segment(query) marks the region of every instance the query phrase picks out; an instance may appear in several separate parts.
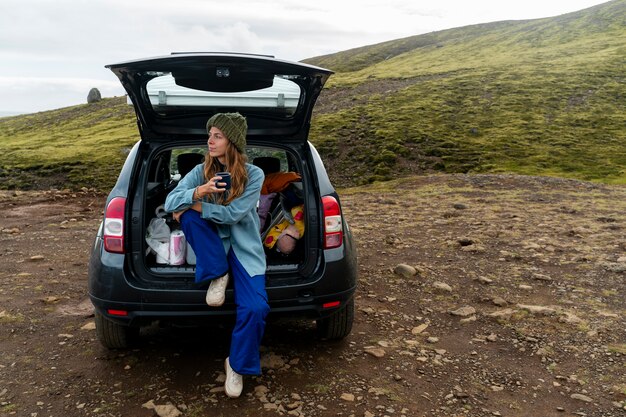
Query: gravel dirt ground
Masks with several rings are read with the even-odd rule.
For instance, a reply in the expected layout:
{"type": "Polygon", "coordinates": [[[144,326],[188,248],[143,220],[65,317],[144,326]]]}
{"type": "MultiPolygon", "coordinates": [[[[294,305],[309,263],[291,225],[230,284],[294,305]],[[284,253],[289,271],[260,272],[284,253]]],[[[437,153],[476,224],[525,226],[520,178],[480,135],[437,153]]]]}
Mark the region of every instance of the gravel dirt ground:
{"type": "Polygon", "coordinates": [[[139,346],[128,350],[107,350],[97,342],[86,283],[89,252],[103,211],[104,197],[90,191],[0,191],[0,323],[0,415],[33,417],[66,416],[354,416],[624,416],[626,411],[626,334],[624,293],[626,288],[626,188],[551,178],[497,175],[440,175],[410,178],[341,192],[346,216],[358,242],[360,276],[353,333],[341,342],[317,342],[312,323],[269,321],[262,349],[263,376],[246,379],[243,396],[233,401],[223,394],[223,364],[230,338],[229,326],[198,328],[151,327],[143,330],[139,346]]]}

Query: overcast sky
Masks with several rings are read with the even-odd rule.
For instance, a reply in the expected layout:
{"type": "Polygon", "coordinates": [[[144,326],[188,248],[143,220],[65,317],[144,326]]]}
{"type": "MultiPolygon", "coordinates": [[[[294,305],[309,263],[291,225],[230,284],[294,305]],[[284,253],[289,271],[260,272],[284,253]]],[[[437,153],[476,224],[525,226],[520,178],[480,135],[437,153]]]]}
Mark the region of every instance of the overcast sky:
{"type": "Polygon", "coordinates": [[[173,51],[231,51],[269,54],[281,59],[298,60],[389,40],[445,29],[479,23],[547,17],[584,9],[607,1],[601,0],[443,0],[432,1],[404,0],[318,0],[307,2],[300,0],[175,0],[0,0],[0,114],[36,112],[85,103],[89,89],[96,86],[105,98],[125,94],[117,79],[104,65],[132,59],[166,55],[173,51]]]}

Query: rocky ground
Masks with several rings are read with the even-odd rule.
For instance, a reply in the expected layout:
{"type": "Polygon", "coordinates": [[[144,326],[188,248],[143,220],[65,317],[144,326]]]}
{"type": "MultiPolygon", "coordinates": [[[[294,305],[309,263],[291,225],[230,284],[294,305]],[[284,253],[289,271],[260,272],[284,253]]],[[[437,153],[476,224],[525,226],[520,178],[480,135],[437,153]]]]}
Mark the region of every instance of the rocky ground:
{"type": "Polygon", "coordinates": [[[341,343],[316,342],[310,323],[270,322],[263,347],[263,376],[247,379],[243,396],[235,401],[224,396],[222,362],[229,344],[229,328],[147,328],[137,349],[121,351],[106,351],[96,340],[91,306],[86,295],[87,264],[91,243],[100,220],[104,199],[90,190],[74,193],[67,191],[1,192],[0,201],[3,217],[0,229],[0,416],[281,416],[623,416],[626,410],[626,333],[624,291],[626,287],[626,188],[550,178],[486,175],[417,177],[342,192],[344,210],[358,242],[360,271],[353,333],[341,343]]]}

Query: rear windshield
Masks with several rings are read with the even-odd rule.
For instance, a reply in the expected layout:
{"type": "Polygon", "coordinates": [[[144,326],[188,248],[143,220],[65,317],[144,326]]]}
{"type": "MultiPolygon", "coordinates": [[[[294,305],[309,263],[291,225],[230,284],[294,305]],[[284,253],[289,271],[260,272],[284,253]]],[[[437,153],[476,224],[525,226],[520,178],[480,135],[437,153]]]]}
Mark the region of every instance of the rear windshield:
{"type": "Polygon", "coordinates": [[[220,111],[240,111],[247,108],[252,112],[263,109],[263,113],[288,118],[296,112],[301,94],[301,89],[298,84],[290,80],[290,76],[275,75],[271,86],[265,88],[231,92],[222,92],[210,91],[178,85],[171,73],[164,73],[151,79],[146,85],[146,89],[152,108],[158,113],[164,115],[176,113],[187,110],[191,111],[205,108],[220,109],[220,111]]]}

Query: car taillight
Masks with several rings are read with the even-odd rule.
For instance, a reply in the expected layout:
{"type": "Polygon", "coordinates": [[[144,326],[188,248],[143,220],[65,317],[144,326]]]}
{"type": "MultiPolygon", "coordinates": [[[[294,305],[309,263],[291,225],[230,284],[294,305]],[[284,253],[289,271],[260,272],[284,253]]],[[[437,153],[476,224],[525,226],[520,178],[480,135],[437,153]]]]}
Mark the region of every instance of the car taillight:
{"type": "Polygon", "coordinates": [[[324,214],[324,249],[336,248],[342,245],[343,233],[342,219],[339,204],[333,196],[324,196],[322,199],[324,214]]]}
{"type": "Polygon", "coordinates": [[[121,197],[114,197],[106,207],[105,214],[103,235],[104,243],[104,247],[107,252],[116,253],[124,253],[124,218],[126,199],[121,197]]]}

